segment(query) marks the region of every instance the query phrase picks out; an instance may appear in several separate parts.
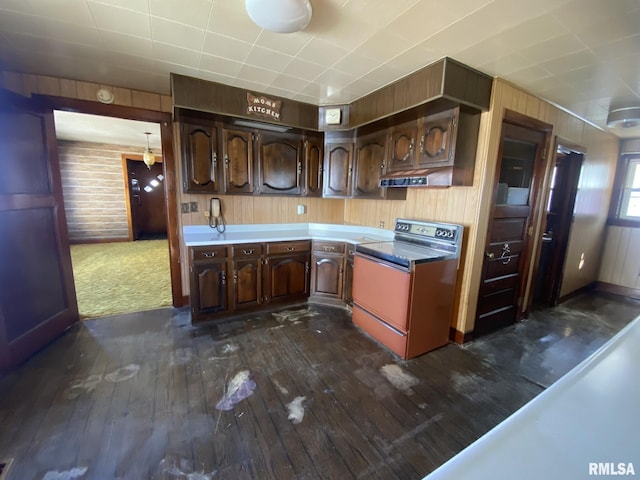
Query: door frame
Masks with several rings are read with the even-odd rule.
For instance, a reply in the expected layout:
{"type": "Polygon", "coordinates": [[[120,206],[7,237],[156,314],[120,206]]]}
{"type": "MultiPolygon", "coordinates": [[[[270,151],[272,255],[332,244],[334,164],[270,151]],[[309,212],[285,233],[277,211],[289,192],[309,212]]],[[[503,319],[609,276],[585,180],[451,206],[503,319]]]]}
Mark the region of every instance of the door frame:
{"type": "Polygon", "coordinates": [[[179,307],[184,306],[184,299],[182,291],[182,277],[180,265],[180,244],[178,227],[176,181],[177,181],[174,157],[173,136],[173,126],[171,113],[132,107],[110,104],[104,104],[92,101],[45,95],[32,95],[50,106],[55,110],[59,110],[119,118],[157,123],[160,127],[161,137],[161,147],[163,158],[163,168],[165,179],[165,200],[167,216],[167,232],[169,248],[172,295],[172,306],[179,307]]]}
{"type": "MultiPolygon", "coordinates": [[[[492,204],[490,208],[490,214],[485,235],[487,237],[493,227],[496,202],[503,152],[503,129],[505,123],[541,132],[545,135],[543,143],[542,155],[538,164],[534,166],[531,187],[531,198],[529,219],[526,226],[527,232],[527,239],[525,247],[521,254],[520,260],[523,264],[521,273],[519,297],[516,304],[516,322],[528,317],[529,305],[529,299],[532,293],[526,290],[533,280],[531,275],[534,254],[539,255],[539,248],[534,249],[534,240],[540,227],[541,205],[544,205],[543,187],[549,175],[548,171],[553,125],[505,108],[501,123],[500,142],[497,154],[497,159],[493,182],[492,204]]],[[[486,247],[486,238],[483,246],[483,258],[486,247]]],[[[482,288],[482,280],[478,288],[482,288]]],[[[486,260],[482,258],[483,265],[486,260]]],[[[477,319],[477,313],[473,319],[477,319]]]]}

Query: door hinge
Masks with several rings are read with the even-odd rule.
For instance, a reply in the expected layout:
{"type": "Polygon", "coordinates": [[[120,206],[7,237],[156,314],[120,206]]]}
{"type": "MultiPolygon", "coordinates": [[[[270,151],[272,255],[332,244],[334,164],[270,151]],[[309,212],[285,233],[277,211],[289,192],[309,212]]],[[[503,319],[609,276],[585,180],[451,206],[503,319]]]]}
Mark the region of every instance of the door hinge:
{"type": "Polygon", "coordinates": [[[533,226],[529,226],[527,231],[527,235],[530,237],[532,237],[534,228],[533,226]]]}

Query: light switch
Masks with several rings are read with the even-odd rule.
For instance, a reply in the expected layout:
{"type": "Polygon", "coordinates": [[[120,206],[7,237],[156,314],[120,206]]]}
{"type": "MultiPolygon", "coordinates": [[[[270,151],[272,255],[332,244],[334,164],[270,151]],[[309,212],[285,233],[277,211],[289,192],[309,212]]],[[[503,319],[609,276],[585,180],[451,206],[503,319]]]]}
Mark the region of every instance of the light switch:
{"type": "Polygon", "coordinates": [[[302,215],[305,214],[305,205],[301,204],[298,204],[297,207],[297,213],[298,215],[302,215]]]}

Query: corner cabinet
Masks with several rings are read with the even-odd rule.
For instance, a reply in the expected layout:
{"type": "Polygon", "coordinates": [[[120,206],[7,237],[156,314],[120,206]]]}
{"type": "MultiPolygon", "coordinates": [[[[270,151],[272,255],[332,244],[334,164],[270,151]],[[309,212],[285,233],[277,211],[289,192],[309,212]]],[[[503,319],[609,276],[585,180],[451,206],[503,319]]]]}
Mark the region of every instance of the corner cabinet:
{"type": "Polygon", "coordinates": [[[314,241],[313,245],[311,287],[311,295],[319,299],[323,298],[326,299],[341,300],[343,297],[344,253],[344,243],[338,242],[318,242],[314,241]]]}
{"type": "Polygon", "coordinates": [[[218,164],[218,132],[216,127],[212,125],[189,123],[181,123],[180,132],[183,161],[183,189],[185,193],[216,193],[220,191],[218,164]]]}
{"type": "Polygon", "coordinates": [[[265,303],[301,300],[306,299],[309,295],[309,260],[311,241],[305,240],[300,241],[276,242],[267,244],[267,256],[265,260],[265,294],[264,299],[265,303]]]}
{"type": "Polygon", "coordinates": [[[303,145],[301,136],[294,134],[285,134],[265,133],[261,132],[256,134],[258,152],[257,157],[258,183],[256,192],[260,194],[295,195],[301,195],[303,191],[303,145]]]}
{"type": "Polygon", "coordinates": [[[329,142],[325,144],[324,150],[325,154],[324,165],[324,176],[323,197],[336,197],[341,198],[350,196],[351,192],[351,184],[353,153],[354,146],[352,140],[345,141],[329,142]]]}
{"type": "Polygon", "coordinates": [[[454,158],[456,135],[456,128],[459,117],[459,108],[428,116],[420,120],[420,137],[419,148],[417,158],[417,168],[424,168],[442,166],[451,166],[454,162],[454,158]]]}
{"type": "Polygon", "coordinates": [[[356,198],[377,198],[381,199],[385,197],[385,190],[379,186],[381,176],[384,172],[387,153],[387,146],[388,136],[386,131],[383,131],[357,138],[355,150],[352,192],[352,196],[356,198]]]}

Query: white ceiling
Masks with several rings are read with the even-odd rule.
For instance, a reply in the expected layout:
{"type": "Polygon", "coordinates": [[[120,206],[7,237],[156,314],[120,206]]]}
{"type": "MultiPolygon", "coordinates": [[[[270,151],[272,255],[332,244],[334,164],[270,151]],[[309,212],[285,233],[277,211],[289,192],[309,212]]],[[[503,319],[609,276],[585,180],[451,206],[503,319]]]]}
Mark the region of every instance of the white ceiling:
{"type": "MultiPolygon", "coordinates": [[[[8,70],[52,75],[169,94],[170,71],[319,105],[347,103],[447,55],[490,75],[502,77],[604,128],[610,106],[640,106],[640,0],[312,0],[313,19],[305,31],[292,34],[276,34],[261,30],[247,17],[242,0],[0,0],[0,66],[8,70]]],[[[640,136],[640,128],[614,131],[621,137],[640,136]]]]}

